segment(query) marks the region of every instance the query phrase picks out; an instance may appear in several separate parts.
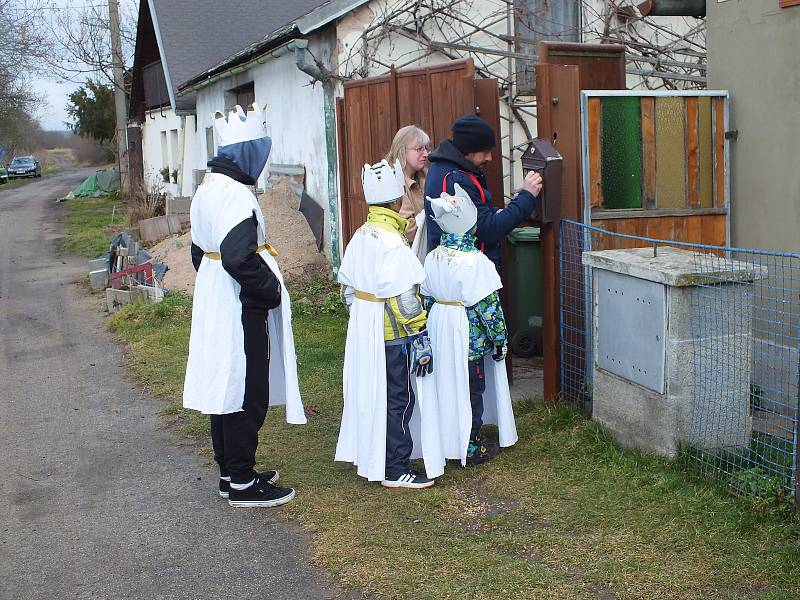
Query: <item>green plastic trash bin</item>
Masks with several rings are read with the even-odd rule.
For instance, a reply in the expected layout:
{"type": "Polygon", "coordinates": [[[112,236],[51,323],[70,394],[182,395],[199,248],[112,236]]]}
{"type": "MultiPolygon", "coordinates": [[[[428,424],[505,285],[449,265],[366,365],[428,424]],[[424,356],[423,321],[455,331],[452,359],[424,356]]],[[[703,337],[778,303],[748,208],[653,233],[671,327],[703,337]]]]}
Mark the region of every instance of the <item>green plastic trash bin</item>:
{"type": "Polygon", "coordinates": [[[511,351],[520,357],[529,357],[542,354],[542,275],[540,247],[540,229],[531,227],[522,227],[513,230],[507,237],[507,258],[505,265],[507,272],[506,284],[508,285],[506,315],[511,351]]]}

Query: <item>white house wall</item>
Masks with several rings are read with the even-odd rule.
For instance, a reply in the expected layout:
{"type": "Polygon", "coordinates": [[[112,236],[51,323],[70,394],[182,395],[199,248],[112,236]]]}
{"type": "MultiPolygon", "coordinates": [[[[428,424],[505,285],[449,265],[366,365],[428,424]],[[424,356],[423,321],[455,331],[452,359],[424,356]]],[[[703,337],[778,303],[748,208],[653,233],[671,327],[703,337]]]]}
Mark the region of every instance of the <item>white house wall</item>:
{"type": "MultiPolygon", "coordinates": [[[[259,181],[259,186],[263,188],[271,164],[298,165],[305,167],[305,184],[307,194],[325,210],[324,248],[328,249],[330,240],[328,208],[327,171],[327,154],[323,108],[324,104],[322,84],[310,85],[311,78],[295,66],[294,55],[290,52],[276,58],[270,58],[238,74],[222,79],[199,90],[197,95],[198,143],[190,159],[191,169],[205,168],[207,160],[207,150],[205,140],[205,129],[212,126],[211,113],[225,108],[225,92],[252,81],[254,85],[256,102],[267,107],[266,114],[268,132],[272,140],[272,148],[267,166],[259,181]]],[[[314,53],[315,45],[312,40],[309,49],[314,53]]]]}
{"type": "Polygon", "coordinates": [[[174,196],[189,195],[193,192],[191,170],[186,168],[186,157],[191,156],[197,143],[197,138],[194,128],[194,117],[190,115],[185,117],[177,116],[173,110],[166,108],[162,110],[152,110],[147,113],[144,121],[141,125],[142,137],[143,165],[145,185],[150,190],[160,188],[174,196]],[[170,182],[164,183],[160,172],[163,167],[168,167],[170,172],[170,182]],[[172,183],[171,173],[178,170],[178,183],[172,183]]]}

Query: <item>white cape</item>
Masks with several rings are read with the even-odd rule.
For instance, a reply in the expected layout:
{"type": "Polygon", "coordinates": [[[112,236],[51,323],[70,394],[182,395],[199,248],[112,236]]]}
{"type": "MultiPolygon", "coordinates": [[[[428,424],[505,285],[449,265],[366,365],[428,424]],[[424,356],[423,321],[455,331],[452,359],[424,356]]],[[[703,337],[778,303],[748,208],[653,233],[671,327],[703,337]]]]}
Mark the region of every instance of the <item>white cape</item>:
{"type": "MultiPolygon", "coordinates": [[[[246,367],[239,284],[224,270],[221,261],[203,257],[195,283],[189,351],[183,397],[184,407],[208,414],[224,414],[241,411],[244,397],[246,367]]],[[[219,252],[221,243],[230,230],[255,212],[259,226],[258,236],[259,244],[264,244],[264,218],[258,202],[247,186],[221,174],[207,174],[203,184],[197,190],[191,205],[192,242],[207,252],[219,252]]],[[[294,340],[291,322],[291,301],[277,263],[266,250],[259,254],[281,283],[281,305],[269,312],[268,319],[270,353],[269,380],[270,406],[286,404],[286,421],[293,424],[306,424],[306,418],[300,396],[294,340]]]]}
{"type": "MultiPolygon", "coordinates": [[[[386,428],[387,412],[384,331],[384,303],[355,298],[351,306],[346,342],[343,376],[344,407],[335,460],[355,463],[359,475],[373,482],[385,479],[386,428]]],[[[367,223],[357,230],[347,247],[338,275],[338,281],[344,286],[382,298],[394,297],[421,283],[425,275],[422,266],[402,237],[367,223]]],[[[414,442],[412,457],[423,456],[427,477],[437,477],[444,472],[445,458],[439,453],[438,434],[432,379],[430,375],[417,379],[412,377],[417,395],[411,429],[414,442]]]]}
{"type": "Polygon", "coordinates": [[[428,254],[427,231],[427,220],[425,211],[423,210],[415,216],[416,227],[415,236],[411,247],[412,251],[417,257],[421,264],[423,264],[426,256],[428,254]]]}
{"type": "MultiPolygon", "coordinates": [[[[421,289],[421,294],[443,301],[459,303],[463,306],[435,303],[428,314],[428,328],[434,353],[434,368],[433,377],[437,402],[441,449],[446,459],[459,459],[465,465],[471,427],[472,415],[469,394],[468,357],[469,347],[469,325],[465,307],[474,305],[503,286],[493,262],[481,253],[464,252],[439,246],[426,256],[425,267],[426,277],[421,289]]],[[[506,369],[505,361],[496,362],[489,356],[484,359],[486,382],[483,419],[484,424],[497,424],[499,431],[499,442],[502,447],[512,446],[518,439],[515,424],[506,369]]]]}

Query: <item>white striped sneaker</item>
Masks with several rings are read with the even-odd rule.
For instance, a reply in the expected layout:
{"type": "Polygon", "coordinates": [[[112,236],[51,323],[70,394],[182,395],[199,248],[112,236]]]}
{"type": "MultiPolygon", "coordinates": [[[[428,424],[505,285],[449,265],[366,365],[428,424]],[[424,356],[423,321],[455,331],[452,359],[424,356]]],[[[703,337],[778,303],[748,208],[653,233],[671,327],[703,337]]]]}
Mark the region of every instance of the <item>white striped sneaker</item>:
{"type": "Polygon", "coordinates": [[[418,474],[413,471],[409,471],[393,479],[387,479],[382,481],[382,486],[389,488],[406,488],[419,489],[432,487],[435,483],[434,480],[418,474]]]}

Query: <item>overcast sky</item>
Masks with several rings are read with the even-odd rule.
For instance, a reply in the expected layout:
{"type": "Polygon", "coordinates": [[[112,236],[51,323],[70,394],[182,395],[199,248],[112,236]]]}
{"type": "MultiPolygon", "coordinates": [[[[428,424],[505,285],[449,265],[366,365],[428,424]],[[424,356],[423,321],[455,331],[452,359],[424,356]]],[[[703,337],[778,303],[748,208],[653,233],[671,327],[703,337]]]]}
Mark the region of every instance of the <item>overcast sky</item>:
{"type": "Polygon", "coordinates": [[[68,120],[65,107],[69,93],[78,88],[78,84],[66,83],[59,83],[55,80],[41,79],[37,79],[33,81],[32,86],[43,99],[39,116],[39,120],[43,129],[50,130],[61,130],[66,129],[64,122],[68,120]]]}
{"type": "MultiPolygon", "coordinates": [[[[65,108],[68,95],[79,87],[79,84],[45,77],[41,77],[31,80],[32,88],[43,98],[38,117],[42,128],[48,130],[63,130],[67,128],[63,123],[68,120],[65,108]]],[[[90,4],[88,0],[51,0],[52,4],[61,7],[82,7],[90,4]]],[[[134,11],[138,5],[138,0],[120,0],[121,10],[128,12],[134,11]]],[[[108,0],[95,0],[91,4],[106,5],[108,0]]]]}

